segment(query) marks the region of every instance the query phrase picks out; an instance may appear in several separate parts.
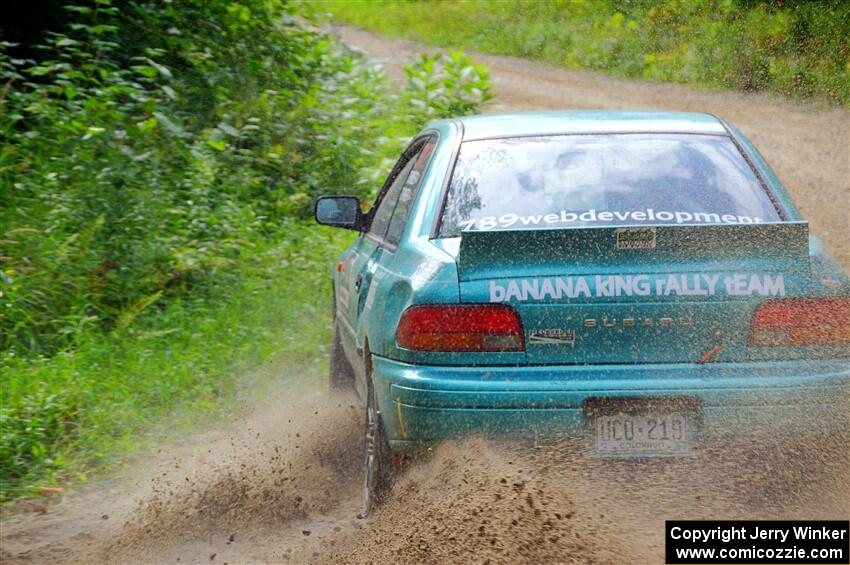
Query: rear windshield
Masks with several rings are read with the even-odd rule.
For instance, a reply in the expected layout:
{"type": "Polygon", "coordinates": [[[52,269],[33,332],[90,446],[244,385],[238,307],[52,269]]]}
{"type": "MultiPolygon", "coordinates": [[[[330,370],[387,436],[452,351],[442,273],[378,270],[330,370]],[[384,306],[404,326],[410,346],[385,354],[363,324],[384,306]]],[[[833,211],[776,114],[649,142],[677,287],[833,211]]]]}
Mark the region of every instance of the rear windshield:
{"type": "Polygon", "coordinates": [[[450,185],[440,227],[441,237],[456,237],[464,230],[521,229],[607,225],[755,223],[780,220],[778,213],[753,171],[731,140],[726,136],[682,134],[617,134],[613,135],[574,135],[516,138],[469,141],[462,144],[450,185]]]}

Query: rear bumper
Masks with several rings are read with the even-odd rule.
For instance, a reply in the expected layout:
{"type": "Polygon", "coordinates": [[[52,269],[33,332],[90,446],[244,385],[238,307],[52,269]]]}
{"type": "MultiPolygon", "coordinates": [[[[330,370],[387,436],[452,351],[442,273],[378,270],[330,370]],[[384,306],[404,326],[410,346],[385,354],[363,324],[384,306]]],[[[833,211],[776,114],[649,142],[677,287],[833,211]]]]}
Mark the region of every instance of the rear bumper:
{"type": "Polygon", "coordinates": [[[373,356],[373,377],[388,438],[393,448],[414,448],[443,439],[472,434],[505,437],[563,436],[578,437],[585,435],[584,401],[601,397],[624,398],[688,397],[697,399],[701,412],[699,436],[727,433],[847,433],[850,423],[850,360],[795,361],[697,365],[693,364],[491,367],[461,367],[413,365],[373,356]]]}

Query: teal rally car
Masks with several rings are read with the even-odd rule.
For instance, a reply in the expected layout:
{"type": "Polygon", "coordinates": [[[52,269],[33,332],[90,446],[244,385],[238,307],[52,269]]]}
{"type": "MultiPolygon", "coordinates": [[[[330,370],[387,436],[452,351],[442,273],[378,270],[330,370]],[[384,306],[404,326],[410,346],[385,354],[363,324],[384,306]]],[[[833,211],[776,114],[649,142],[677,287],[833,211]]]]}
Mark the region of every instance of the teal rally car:
{"type": "Polygon", "coordinates": [[[584,440],[589,456],[619,458],[698,456],[699,447],[719,429],[739,434],[779,433],[801,429],[827,435],[847,432],[850,379],[850,279],[808,228],[783,186],[753,145],[732,125],[710,114],[655,112],[596,111],[486,115],[432,122],[411,141],[387,178],[370,212],[362,212],[355,196],[325,196],[316,201],[316,221],[360,232],[334,270],[334,312],[330,378],[333,389],[355,388],[366,405],[366,446],[364,458],[364,514],[387,483],[393,454],[468,434],[507,436],[557,435],[584,440]]]}

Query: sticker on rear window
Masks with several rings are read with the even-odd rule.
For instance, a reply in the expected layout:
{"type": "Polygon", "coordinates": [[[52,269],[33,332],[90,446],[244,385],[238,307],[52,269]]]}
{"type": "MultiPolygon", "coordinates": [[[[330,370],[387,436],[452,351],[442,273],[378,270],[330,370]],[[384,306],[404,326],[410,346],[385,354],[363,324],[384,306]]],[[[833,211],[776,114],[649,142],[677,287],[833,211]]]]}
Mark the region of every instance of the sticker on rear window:
{"type": "Polygon", "coordinates": [[[653,226],[648,228],[622,228],[616,230],[616,247],[618,250],[631,249],[654,249],[656,246],[656,230],[653,226]]]}
{"type": "Polygon", "coordinates": [[[550,213],[523,215],[515,213],[507,213],[497,216],[491,215],[459,221],[458,225],[463,230],[487,231],[497,229],[516,229],[546,227],[569,227],[573,225],[596,225],[606,223],[635,224],[657,223],[670,224],[756,224],[765,222],[763,218],[755,216],[702,212],[656,210],[650,207],[623,211],[598,211],[592,208],[584,211],[572,211],[562,210],[550,213]]]}

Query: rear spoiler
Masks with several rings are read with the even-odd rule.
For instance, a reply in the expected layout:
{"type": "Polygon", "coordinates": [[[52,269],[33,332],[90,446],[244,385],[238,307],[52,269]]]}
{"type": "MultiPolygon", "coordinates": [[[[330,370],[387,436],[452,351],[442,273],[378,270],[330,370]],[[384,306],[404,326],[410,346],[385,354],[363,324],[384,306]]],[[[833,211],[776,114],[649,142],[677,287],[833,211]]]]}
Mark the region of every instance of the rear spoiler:
{"type": "Polygon", "coordinates": [[[628,267],[631,272],[657,271],[667,265],[687,264],[693,270],[726,270],[759,268],[772,271],[803,270],[809,268],[809,228],[807,222],[773,222],[760,224],[674,225],[615,227],[602,226],[556,229],[463,231],[458,256],[458,273],[461,281],[518,276],[532,274],[598,273],[609,266],[628,267]]]}

